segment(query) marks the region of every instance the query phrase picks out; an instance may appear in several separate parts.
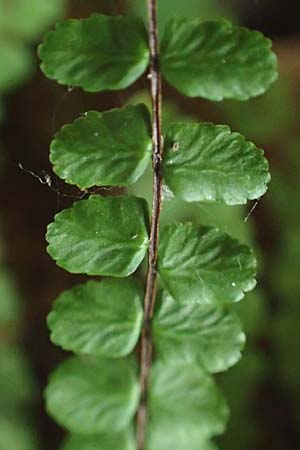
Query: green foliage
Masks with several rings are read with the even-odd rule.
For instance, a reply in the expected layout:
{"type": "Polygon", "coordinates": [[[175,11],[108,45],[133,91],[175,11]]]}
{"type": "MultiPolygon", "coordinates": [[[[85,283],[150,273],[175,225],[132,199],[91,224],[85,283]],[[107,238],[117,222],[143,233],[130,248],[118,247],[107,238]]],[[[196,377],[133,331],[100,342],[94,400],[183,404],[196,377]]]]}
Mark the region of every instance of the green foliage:
{"type": "Polygon", "coordinates": [[[32,63],[30,59],[30,54],[26,47],[20,44],[18,44],[8,41],[2,41],[0,45],[0,58],[1,64],[6,69],[0,71],[0,92],[6,90],[10,89],[21,82],[25,78],[30,74],[32,67],[32,63]]]}
{"type": "Polygon", "coordinates": [[[12,344],[0,344],[0,351],[1,356],[0,361],[0,386],[1,408],[4,410],[15,410],[21,406],[29,403],[35,391],[31,374],[28,363],[23,354],[17,346],[12,344]]]}
{"type": "MultiPolygon", "coordinates": [[[[226,14],[226,17],[232,13],[229,9],[228,5],[221,6],[219,0],[184,0],[186,1],[178,0],[164,0],[159,3],[158,14],[159,25],[160,31],[168,23],[171,11],[174,17],[201,17],[202,20],[214,19],[226,14]]],[[[142,16],[146,21],[146,9],[142,0],[128,0],[129,6],[129,10],[135,15],[142,16]]]]}
{"type": "Polygon", "coordinates": [[[40,0],[0,0],[0,29],[3,33],[24,39],[34,39],[43,32],[46,27],[51,23],[61,17],[65,11],[66,1],[64,0],[47,0],[47,2],[43,2],[40,0]]]}
{"type": "Polygon", "coordinates": [[[136,105],[101,113],[94,111],[86,113],[84,117],[77,119],[73,124],[64,126],[51,144],[50,157],[57,175],[71,184],[75,184],[81,188],[88,188],[92,186],[114,185],[129,185],[135,182],[144,172],[151,158],[151,125],[148,109],[143,105],[136,105]],[[115,129],[120,130],[116,136],[115,129]]]}
{"type": "Polygon", "coordinates": [[[0,290],[1,294],[0,311],[0,326],[7,326],[12,323],[13,323],[19,319],[20,301],[20,297],[13,282],[11,274],[6,270],[2,269],[0,272],[0,290]]]}
{"type": "Polygon", "coordinates": [[[56,344],[61,346],[66,350],[71,350],[77,353],[117,358],[127,355],[134,349],[139,337],[143,318],[142,309],[143,292],[139,284],[133,279],[118,280],[114,279],[106,279],[101,282],[90,281],[85,284],[79,285],[61,294],[54,304],[53,310],[48,317],[48,325],[51,331],[51,340],[56,344]]]}
{"type": "Polygon", "coordinates": [[[225,371],[239,360],[241,356],[241,351],[245,342],[245,336],[241,328],[240,322],[236,316],[223,307],[209,305],[205,306],[192,303],[185,305],[180,305],[174,301],[172,297],[164,291],[159,298],[159,308],[154,318],[153,327],[154,340],[156,349],[163,360],[166,361],[170,358],[181,361],[194,362],[205,368],[208,372],[215,373],[225,371]]]}
{"type": "MultiPolygon", "coordinates": [[[[275,366],[277,370],[277,384],[282,396],[290,402],[290,412],[295,421],[296,430],[298,430],[300,421],[299,409],[300,391],[299,387],[300,371],[300,359],[299,355],[300,343],[299,327],[300,313],[299,293],[300,287],[299,266],[300,262],[299,229],[300,212],[298,207],[299,201],[300,184],[299,173],[300,168],[299,151],[299,128],[295,127],[296,135],[287,145],[287,138],[284,126],[277,131],[281,133],[280,148],[285,148],[284,159],[279,160],[278,168],[274,175],[275,180],[271,194],[268,198],[269,213],[276,224],[276,238],[270,252],[268,271],[268,283],[272,296],[276,301],[276,308],[271,331],[272,343],[274,350],[275,366]]],[[[294,125],[295,116],[292,123],[294,125]]]]}
{"type": "Polygon", "coordinates": [[[96,14],[87,19],[78,20],[70,19],[57,24],[56,29],[47,33],[44,42],[39,49],[39,55],[42,61],[41,67],[47,77],[56,80],[61,84],[81,87],[90,92],[109,90],[123,89],[127,87],[143,74],[149,62],[149,51],[147,46],[145,29],[141,23],[132,18],[119,16],[111,17],[96,14]]]}
{"type": "MultiPolygon", "coordinates": [[[[186,222],[169,224],[159,233],[159,247],[150,253],[154,277],[158,274],[158,298],[153,317],[146,308],[143,316],[141,289],[133,277],[126,280],[109,279],[88,282],[64,293],[57,299],[48,320],[53,342],[79,355],[62,364],[51,377],[46,392],[47,409],[56,420],[74,434],[64,445],[63,450],[95,449],[120,447],[131,450],[137,449],[130,432],[133,419],[139,405],[149,410],[145,450],[211,450],[216,447],[210,440],[224,431],[228,417],[228,407],[211,374],[227,370],[240,359],[245,337],[233,308],[256,283],[256,261],[251,249],[217,228],[186,222]],[[148,390],[141,398],[137,372],[132,359],[119,359],[133,351],[143,330],[152,341],[156,350],[148,390]],[[154,258],[158,250],[158,265],[154,258]]],[[[205,22],[195,19],[173,19],[167,27],[162,42],[160,65],[164,77],[183,94],[217,100],[228,98],[243,100],[263,93],[276,78],[276,56],[272,53],[270,42],[259,33],[234,26],[227,21],[205,22]]],[[[154,157],[162,166],[162,173],[154,166],[155,175],[175,197],[190,202],[202,201],[232,205],[244,204],[265,194],[270,177],[267,163],[262,151],[239,134],[231,132],[226,125],[172,123],[169,127],[164,140],[164,156],[154,157]]],[[[56,215],[47,232],[48,252],[59,266],[73,273],[127,278],[139,268],[150,244],[157,246],[153,232],[149,237],[148,205],[144,199],[130,195],[105,197],[93,195],[56,215]]],[[[89,19],[63,21],[46,35],[39,49],[43,70],[48,77],[66,85],[78,86],[91,92],[126,88],[146,71],[149,61],[146,33],[142,23],[132,18],[92,15],[89,19]]],[[[137,181],[146,171],[150,161],[151,133],[147,106],[140,104],[102,113],[93,111],[62,128],[52,143],[50,157],[57,175],[69,183],[85,189],[96,185],[127,186],[137,181]]]]}
{"type": "Polygon", "coordinates": [[[75,434],[70,437],[63,446],[61,450],[104,450],[115,450],[119,448],[123,450],[135,450],[135,446],[132,433],[124,431],[124,432],[112,434],[110,433],[106,434],[102,434],[92,435],[87,436],[75,434]]]}
{"type": "Polygon", "coordinates": [[[227,431],[222,438],[220,448],[231,450],[239,450],[243,448],[250,450],[254,448],[260,448],[262,433],[266,431],[265,424],[260,429],[256,406],[256,396],[261,382],[264,378],[266,374],[266,360],[258,347],[247,347],[241,361],[229,372],[225,373],[220,381],[223,390],[226,395],[231,413],[227,431]]]}
{"type": "Polygon", "coordinates": [[[36,393],[35,385],[29,364],[17,341],[21,323],[21,300],[16,288],[12,275],[1,264],[0,269],[0,293],[1,297],[0,308],[0,396],[1,400],[0,415],[0,450],[34,450],[37,448],[36,441],[31,429],[31,424],[27,421],[28,410],[36,393]]]}
{"type": "Polygon", "coordinates": [[[252,290],[255,286],[256,261],[250,249],[224,233],[215,228],[199,226],[188,223],[182,224],[178,223],[170,225],[162,230],[159,252],[159,272],[163,283],[174,299],[181,303],[216,304],[230,303],[239,301],[244,297],[244,293],[252,290]]]}
{"type": "Polygon", "coordinates": [[[72,432],[86,435],[106,432],[109,430],[117,432],[127,427],[135,413],[139,396],[139,387],[134,364],[131,360],[120,359],[116,361],[89,357],[74,357],[61,364],[52,375],[45,393],[48,411],[59,423],[67,428],[72,432]]]}
{"type": "Polygon", "coordinates": [[[266,191],[270,178],[267,161],[263,156],[263,152],[259,151],[252,142],[247,142],[243,136],[237,133],[231,133],[229,127],[204,123],[200,124],[193,124],[173,123],[167,132],[164,148],[164,175],[166,183],[174,194],[190,202],[212,202],[225,203],[231,205],[243,204],[248,200],[259,199],[266,191]]]}
{"type": "Polygon", "coordinates": [[[61,16],[65,9],[66,0],[47,0],[47,2],[42,2],[39,0],[0,0],[0,59],[1,63],[0,80],[0,93],[11,89],[15,87],[21,82],[29,77],[32,72],[34,66],[32,56],[29,50],[28,45],[50,24],[61,16]]]}
{"type": "MultiPolygon", "coordinates": [[[[32,403],[36,394],[35,382],[24,351],[20,346],[22,327],[22,302],[11,273],[7,270],[2,261],[2,240],[1,242],[0,256],[1,260],[0,271],[0,378],[0,450],[34,450],[38,448],[36,436],[32,429],[32,424],[28,417],[32,414],[32,403]]],[[[63,14],[65,7],[65,0],[0,0],[0,123],[5,117],[5,109],[4,100],[6,95],[33,73],[34,63],[31,47],[33,41],[55,20],[63,14]]],[[[0,160],[2,173],[3,154],[1,150],[0,160]]],[[[2,147],[0,142],[0,151],[2,147]]]]}
{"type": "Polygon", "coordinates": [[[234,98],[240,100],[245,100],[264,93],[277,78],[276,64],[276,58],[271,49],[271,42],[260,33],[232,25],[229,21],[223,20],[218,21],[204,22],[199,19],[187,19],[177,18],[171,20],[167,26],[162,40],[162,57],[161,61],[163,74],[169,83],[185,95],[192,97],[201,97],[211,100],[219,101],[228,98],[234,98]]]}
{"type": "MultiPolygon", "coordinates": [[[[228,409],[221,393],[218,389],[210,375],[198,366],[192,363],[178,362],[170,360],[169,362],[157,362],[153,367],[150,394],[150,408],[152,416],[152,422],[150,430],[149,445],[149,449],[163,449],[163,434],[170,435],[164,439],[168,441],[176,442],[176,428],[189,430],[190,429],[195,432],[197,426],[197,434],[202,441],[223,432],[228,418],[228,409]]],[[[171,448],[169,442],[166,448],[171,448]]]]}
{"type": "Polygon", "coordinates": [[[278,137],[291,132],[291,127],[297,119],[298,110],[293,103],[293,93],[287,81],[281,74],[279,79],[265,95],[251,99],[247,102],[240,102],[233,100],[229,100],[219,104],[219,109],[234,128],[238,131],[246,135],[251,140],[255,140],[260,143],[268,143],[278,141],[278,137]]]}
{"type": "Polygon", "coordinates": [[[57,263],[61,267],[72,273],[85,273],[91,275],[100,275],[124,277],[129,275],[135,271],[144,257],[148,247],[147,216],[147,203],[142,199],[124,196],[116,197],[100,197],[92,194],[89,199],[76,202],[73,207],[63,211],[55,216],[55,221],[48,226],[47,239],[49,243],[48,252],[57,263]]]}
{"type": "Polygon", "coordinates": [[[149,444],[147,448],[149,450],[217,450],[217,448],[209,439],[203,438],[201,430],[198,425],[178,422],[176,425],[171,422],[163,423],[158,423],[156,422],[151,424],[152,427],[150,436],[148,438],[149,444]]]}
{"type": "Polygon", "coordinates": [[[1,450],[30,450],[37,449],[36,440],[34,435],[29,426],[30,424],[19,415],[15,413],[11,416],[4,415],[1,411],[0,416],[0,434],[1,438],[0,445],[1,450]]]}

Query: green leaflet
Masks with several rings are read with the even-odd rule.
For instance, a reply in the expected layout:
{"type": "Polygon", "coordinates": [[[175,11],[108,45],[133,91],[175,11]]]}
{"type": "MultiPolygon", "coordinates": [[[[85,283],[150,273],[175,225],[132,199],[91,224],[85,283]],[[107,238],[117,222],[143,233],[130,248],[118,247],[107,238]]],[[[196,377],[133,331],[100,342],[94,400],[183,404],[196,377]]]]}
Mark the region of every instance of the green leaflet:
{"type": "Polygon", "coordinates": [[[181,303],[190,303],[211,304],[236,302],[244,298],[244,292],[252,290],[255,286],[256,261],[250,248],[241,244],[235,239],[215,228],[194,225],[190,223],[176,223],[164,228],[161,233],[158,264],[160,276],[165,287],[175,300],[181,303]]]}
{"type": "Polygon", "coordinates": [[[223,397],[216,385],[212,377],[208,374],[200,367],[191,363],[182,363],[169,360],[168,363],[156,362],[153,367],[150,388],[150,397],[149,397],[151,417],[151,422],[149,428],[149,450],[165,449],[158,444],[160,438],[167,429],[169,434],[176,433],[176,428],[186,427],[187,430],[197,427],[197,436],[202,442],[207,439],[224,431],[228,416],[228,409],[223,397]]]}
{"type": "Polygon", "coordinates": [[[107,16],[94,14],[88,18],[79,20],[71,19],[63,21],[57,24],[55,30],[47,33],[39,49],[39,56],[42,61],[41,67],[47,77],[56,80],[61,84],[81,87],[89,92],[123,89],[127,87],[143,74],[149,64],[149,53],[144,26],[134,18],[122,16],[107,16]]]}
{"type": "Polygon", "coordinates": [[[8,90],[13,88],[21,81],[29,76],[32,69],[32,59],[30,53],[27,48],[20,44],[13,41],[7,41],[1,38],[0,47],[0,59],[1,63],[0,78],[0,91],[8,90]]]}
{"type": "Polygon", "coordinates": [[[145,105],[140,104],[135,106],[128,106],[122,109],[116,109],[103,113],[91,111],[76,120],[71,125],[66,125],[59,131],[51,145],[50,154],[50,159],[54,167],[56,174],[70,184],[74,184],[81,188],[88,188],[95,185],[99,186],[108,185],[130,185],[137,181],[144,172],[151,159],[152,142],[151,137],[151,125],[149,112],[145,105]]]}
{"type": "Polygon", "coordinates": [[[87,354],[109,358],[118,358],[129,354],[134,348],[139,338],[143,317],[142,301],[143,297],[143,292],[138,282],[133,279],[105,279],[101,281],[91,281],[73,288],[61,294],[54,304],[53,310],[48,317],[48,325],[51,331],[51,341],[65,349],[76,353],[87,354]]]}
{"type": "Polygon", "coordinates": [[[66,441],[60,450],[136,450],[133,438],[132,433],[126,431],[124,432],[116,433],[114,434],[110,433],[87,436],[75,434],[70,436],[66,441]]]}
{"type": "Polygon", "coordinates": [[[235,364],[241,358],[241,351],[245,342],[245,336],[242,331],[240,322],[236,315],[230,313],[224,307],[217,305],[205,305],[193,304],[180,305],[172,299],[170,295],[164,291],[159,300],[159,307],[155,314],[153,322],[153,331],[155,346],[156,350],[164,362],[172,359],[181,361],[198,363],[204,367],[207,371],[214,373],[224,371],[235,364]]]}
{"type": "Polygon", "coordinates": [[[184,422],[182,425],[181,421],[165,420],[161,422],[153,421],[151,424],[150,432],[148,438],[148,444],[145,450],[217,450],[217,447],[209,440],[203,437],[203,433],[197,424],[191,424],[184,422]]]}
{"type": "Polygon", "coordinates": [[[49,244],[47,249],[49,253],[59,266],[72,273],[85,273],[91,275],[97,275],[123,277],[127,276],[134,272],[142,261],[146,253],[148,245],[148,215],[146,201],[140,198],[127,196],[109,197],[102,197],[93,195],[87,200],[82,200],[74,204],[72,208],[67,209],[57,214],[53,223],[49,225],[46,237],[49,244]]]}
{"type": "Polygon", "coordinates": [[[88,435],[92,434],[105,433],[109,430],[113,433],[127,428],[135,413],[139,397],[139,386],[135,368],[132,360],[126,359],[114,360],[96,359],[89,357],[73,357],[60,365],[52,375],[45,392],[47,409],[50,415],[54,417],[58,423],[75,433],[88,435]]]}
{"type": "Polygon", "coordinates": [[[176,18],[171,20],[167,26],[163,38],[161,52],[161,65],[163,74],[170,84],[183,94],[192,97],[201,97],[211,100],[219,101],[223,99],[230,98],[245,100],[264,93],[277,78],[277,62],[275,54],[271,50],[271,41],[267,39],[259,32],[236,26],[225,20],[203,22],[199,18],[193,19],[176,18]]]}
{"type": "Polygon", "coordinates": [[[247,142],[243,136],[238,133],[232,133],[229,127],[225,125],[215,125],[208,123],[195,124],[173,123],[168,130],[164,147],[164,179],[168,186],[174,194],[189,202],[203,201],[224,203],[231,205],[244,204],[248,200],[258,199],[267,191],[267,184],[270,180],[267,160],[263,157],[263,152],[255,147],[253,143],[247,142]]]}

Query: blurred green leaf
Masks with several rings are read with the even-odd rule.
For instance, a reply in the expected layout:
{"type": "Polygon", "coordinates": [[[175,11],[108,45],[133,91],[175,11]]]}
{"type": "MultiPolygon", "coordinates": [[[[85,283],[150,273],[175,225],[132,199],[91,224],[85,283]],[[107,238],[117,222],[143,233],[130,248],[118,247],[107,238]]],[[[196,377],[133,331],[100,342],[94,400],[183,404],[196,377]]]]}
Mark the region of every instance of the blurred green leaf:
{"type": "Polygon", "coordinates": [[[1,343],[0,348],[0,388],[1,408],[1,412],[10,411],[14,411],[22,405],[30,402],[35,394],[35,388],[31,370],[25,357],[18,347],[14,344],[9,344],[1,343]]]}
{"type": "Polygon", "coordinates": [[[257,416],[257,393],[262,380],[266,379],[265,377],[269,375],[267,372],[267,361],[264,355],[259,352],[257,348],[251,348],[247,345],[242,359],[232,370],[221,375],[220,379],[222,388],[225,393],[231,413],[226,433],[221,437],[220,448],[226,450],[252,450],[255,448],[262,448],[262,435],[265,430],[265,424],[260,422],[257,416]]]}
{"type": "Polygon", "coordinates": [[[127,450],[136,450],[134,440],[132,434],[127,431],[120,433],[114,434],[110,433],[104,434],[87,436],[74,434],[69,437],[61,448],[61,450],[127,450]]]}
{"type": "Polygon", "coordinates": [[[101,275],[122,277],[127,276],[134,272],[142,261],[146,253],[148,245],[148,234],[147,229],[148,221],[147,204],[142,198],[124,196],[114,197],[102,197],[93,195],[87,200],[82,200],[74,204],[72,208],[67,209],[57,214],[53,223],[48,226],[47,239],[49,243],[48,252],[59,266],[72,273],[85,273],[91,275],[101,275]]]}
{"type": "Polygon", "coordinates": [[[194,225],[190,223],[176,223],[164,228],[161,233],[161,239],[159,251],[159,272],[164,286],[176,301],[180,303],[220,304],[236,302],[244,298],[244,293],[252,290],[255,286],[256,261],[251,249],[215,228],[194,225]]]}
{"type": "Polygon", "coordinates": [[[205,438],[199,425],[186,423],[183,424],[179,421],[165,420],[162,422],[154,421],[151,425],[148,441],[147,450],[218,450],[214,443],[205,438]]]}
{"type": "Polygon", "coordinates": [[[0,273],[0,291],[1,295],[0,308],[0,326],[4,326],[8,325],[13,322],[18,321],[21,307],[20,302],[20,298],[10,273],[5,269],[1,268],[0,273]]]}
{"type": "MultiPolygon", "coordinates": [[[[298,407],[300,396],[299,386],[300,366],[300,337],[299,333],[300,313],[299,305],[297,309],[282,311],[277,316],[273,324],[272,335],[276,347],[277,367],[278,367],[281,379],[281,384],[284,390],[289,392],[296,397],[298,407]]],[[[299,302],[299,295],[296,300],[299,302]]]]}
{"type": "Polygon", "coordinates": [[[230,410],[233,409],[233,414],[238,415],[238,411],[242,409],[248,409],[250,403],[252,404],[256,403],[253,397],[257,388],[257,384],[266,375],[267,362],[264,356],[258,352],[256,348],[250,348],[247,344],[241,360],[232,370],[221,375],[220,376],[219,380],[228,400],[230,410]],[[240,383],[242,379],[244,383],[240,383]]]}
{"type": "Polygon", "coordinates": [[[45,1],[37,0],[0,0],[0,33],[24,39],[33,39],[40,35],[43,30],[57,19],[64,13],[66,6],[66,0],[49,0],[45,1]]]}
{"type": "Polygon", "coordinates": [[[293,102],[293,96],[291,90],[290,81],[281,74],[278,80],[265,95],[251,99],[247,102],[241,102],[233,100],[228,100],[217,105],[218,108],[226,119],[226,122],[230,124],[233,128],[245,135],[252,140],[270,145],[270,141],[278,143],[278,135],[285,137],[285,133],[288,133],[296,118],[298,113],[293,102]]]}
{"type": "Polygon", "coordinates": [[[58,176],[70,183],[82,188],[88,188],[95,185],[99,186],[108,185],[129,185],[137,181],[145,170],[151,159],[152,144],[150,115],[145,105],[141,105],[131,106],[102,113],[91,111],[76,120],[73,124],[65,125],[57,135],[51,145],[50,159],[58,176]]]}
{"type": "Polygon", "coordinates": [[[105,279],[101,282],[90,281],[62,293],[55,302],[53,310],[48,317],[48,325],[51,331],[51,341],[65,349],[76,353],[87,354],[109,358],[118,358],[129,354],[135,346],[139,338],[143,317],[142,301],[143,297],[143,292],[139,284],[133,279],[105,279]]]}
{"type": "MultiPolygon", "coordinates": [[[[176,121],[184,122],[194,120],[193,114],[186,111],[183,111],[177,103],[169,98],[165,98],[162,105],[162,129],[164,136],[170,124],[176,121]]],[[[127,105],[137,105],[141,103],[145,104],[149,111],[152,113],[152,102],[150,93],[146,90],[139,90],[130,95],[127,101],[127,105]]]]}
{"type": "Polygon", "coordinates": [[[244,206],[239,205],[235,206],[229,206],[225,204],[207,203],[198,203],[188,204],[184,202],[185,205],[189,205],[190,209],[192,209],[194,220],[201,218],[201,224],[209,226],[214,226],[218,228],[222,231],[231,235],[247,245],[253,246],[254,236],[254,231],[250,225],[251,220],[251,216],[246,220],[245,220],[254,205],[249,205],[247,211],[244,206]]]}
{"type": "Polygon", "coordinates": [[[246,334],[249,339],[253,338],[263,332],[268,325],[269,309],[268,300],[265,296],[262,290],[257,289],[247,294],[243,302],[236,303],[233,309],[240,319],[243,325],[244,330],[246,334]]]}
{"type": "MultiPolygon", "coordinates": [[[[192,363],[182,363],[169,360],[168,363],[160,362],[156,362],[153,367],[150,388],[150,403],[151,421],[149,427],[149,450],[155,450],[160,449],[165,450],[163,446],[159,445],[159,437],[162,438],[166,433],[170,433],[169,439],[173,442],[172,435],[172,430],[181,429],[191,430],[195,432],[195,427],[197,427],[197,436],[200,442],[224,431],[228,416],[228,409],[223,397],[214,382],[213,378],[198,366],[192,363]]],[[[167,449],[171,448],[169,442],[167,449]]],[[[174,437],[177,435],[175,430],[174,437]]],[[[178,448],[174,442],[175,448],[178,448]]]]}
{"type": "Polygon", "coordinates": [[[125,429],[129,424],[136,410],[139,398],[139,387],[135,368],[132,360],[114,360],[96,359],[89,357],[73,357],[60,365],[52,375],[45,392],[48,413],[59,423],[74,433],[89,435],[110,431],[111,433],[125,429]]]}
{"type": "Polygon", "coordinates": [[[37,444],[36,439],[29,424],[18,414],[14,413],[12,416],[6,415],[5,416],[0,413],[0,450],[35,450],[38,448],[37,444]]]}
{"type": "MultiPolygon", "coordinates": [[[[178,0],[164,0],[159,2],[158,14],[159,26],[160,30],[163,29],[168,22],[170,17],[170,12],[172,12],[172,16],[181,17],[190,17],[188,18],[200,17],[205,20],[218,18],[225,15],[232,15],[232,12],[228,4],[221,6],[219,0],[184,0],[186,1],[178,0]]],[[[129,11],[136,15],[142,16],[147,21],[147,11],[144,3],[140,0],[129,0],[129,11]]]]}
{"type": "Polygon", "coordinates": [[[161,62],[163,74],[170,84],[183,94],[192,97],[201,97],[211,100],[219,101],[228,98],[234,98],[240,100],[245,100],[264,93],[277,78],[277,63],[275,54],[271,50],[271,41],[263,37],[262,33],[235,26],[225,20],[204,22],[200,19],[193,19],[175,18],[170,21],[166,28],[163,38],[161,51],[162,53],[161,62]]]}
{"type": "Polygon", "coordinates": [[[207,371],[214,373],[224,371],[236,363],[241,358],[241,351],[245,342],[245,336],[241,328],[241,324],[236,315],[232,314],[224,308],[219,306],[194,304],[180,305],[173,300],[171,296],[164,291],[161,295],[159,302],[159,307],[155,314],[153,324],[153,331],[156,351],[164,361],[168,361],[169,358],[182,361],[198,363],[204,367],[207,371]]]}
{"type": "Polygon", "coordinates": [[[243,204],[250,200],[256,199],[262,196],[267,190],[267,184],[270,180],[267,160],[263,157],[263,152],[255,147],[251,142],[247,142],[243,136],[237,133],[232,133],[229,127],[225,125],[215,125],[208,123],[194,124],[174,123],[169,127],[166,137],[164,148],[164,179],[171,191],[188,202],[217,202],[232,205],[243,204]]]}
{"type": "Polygon", "coordinates": [[[20,43],[3,39],[1,39],[0,46],[0,59],[1,63],[0,78],[0,92],[9,90],[13,88],[28,77],[32,70],[33,66],[33,62],[29,50],[20,43]]]}
{"type": "Polygon", "coordinates": [[[90,92],[123,89],[127,87],[143,74],[149,64],[149,53],[145,30],[143,24],[131,17],[119,16],[107,16],[94,14],[88,18],[79,20],[69,19],[57,24],[55,30],[48,32],[39,48],[39,55],[42,61],[41,67],[47,77],[56,80],[61,84],[81,87],[90,92]]]}

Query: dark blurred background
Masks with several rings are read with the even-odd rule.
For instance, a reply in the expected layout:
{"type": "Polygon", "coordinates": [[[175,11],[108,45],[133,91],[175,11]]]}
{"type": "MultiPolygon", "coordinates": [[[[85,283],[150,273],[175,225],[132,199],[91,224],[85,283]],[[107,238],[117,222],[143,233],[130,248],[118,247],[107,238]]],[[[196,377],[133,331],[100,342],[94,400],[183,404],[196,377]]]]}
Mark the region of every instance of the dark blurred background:
{"type": "MultiPolygon", "coordinates": [[[[144,14],[144,0],[69,0],[0,0],[0,155],[1,255],[0,280],[0,313],[0,450],[55,450],[64,435],[46,414],[43,408],[42,392],[50,372],[64,354],[50,343],[45,320],[53,300],[64,288],[79,282],[81,278],[59,269],[46,253],[45,229],[57,211],[72,204],[79,192],[60,181],[53,173],[48,159],[49,143],[60,127],[90,109],[106,110],[134,100],[149,101],[147,94],[148,82],[146,77],[124,92],[88,94],[78,89],[68,89],[46,79],[39,69],[36,50],[44,32],[52,27],[57,19],[65,17],[85,17],[94,12],[113,14],[125,13],[144,14]]],[[[201,204],[198,209],[174,202],[166,202],[163,221],[175,216],[182,218],[191,217],[211,223],[218,222],[230,232],[255,245],[260,261],[260,288],[238,309],[249,339],[242,361],[218,380],[225,390],[232,412],[232,418],[226,434],[218,443],[221,450],[294,450],[300,443],[300,200],[299,120],[300,104],[300,2],[293,0],[160,0],[160,27],[174,14],[207,18],[227,17],[238,23],[260,30],[273,39],[280,66],[280,79],[266,96],[245,103],[229,102],[215,104],[197,99],[186,99],[164,84],[164,116],[166,122],[176,117],[227,123],[236,131],[240,131],[264,149],[270,162],[273,178],[268,195],[256,206],[248,221],[244,220],[251,208],[211,208],[201,204]]],[[[149,190],[147,179],[140,189],[149,190]]]]}

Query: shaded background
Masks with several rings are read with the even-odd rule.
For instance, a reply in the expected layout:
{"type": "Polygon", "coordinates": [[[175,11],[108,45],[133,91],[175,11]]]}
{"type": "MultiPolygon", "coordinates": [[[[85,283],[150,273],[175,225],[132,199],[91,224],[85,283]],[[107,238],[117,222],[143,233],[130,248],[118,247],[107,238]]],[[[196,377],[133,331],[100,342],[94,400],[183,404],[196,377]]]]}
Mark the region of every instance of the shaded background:
{"type": "MultiPolygon", "coordinates": [[[[242,362],[218,379],[226,393],[232,412],[232,418],[225,436],[220,440],[219,448],[231,450],[294,450],[300,440],[300,298],[300,175],[299,145],[300,79],[300,6],[298,1],[262,0],[160,0],[161,28],[172,15],[215,17],[222,15],[247,26],[260,30],[273,39],[280,65],[280,78],[268,94],[246,103],[228,101],[218,104],[196,99],[186,99],[164,84],[164,123],[177,117],[226,123],[266,150],[273,178],[268,195],[257,205],[249,219],[245,221],[250,209],[211,207],[200,205],[191,207],[175,201],[165,201],[163,221],[191,218],[210,224],[218,223],[232,234],[256,247],[260,262],[260,288],[237,308],[245,325],[248,341],[242,362]]],[[[49,373],[64,355],[49,342],[46,319],[53,300],[63,289],[79,282],[82,277],[68,274],[57,267],[45,253],[45,228],[56,212],[72,203],[79,192],[65,185],[54,176],[48,159],[49,144],[55,132],[63,125],[90,109],[107,110],[131,101],[148,101],[148,81],[144,78],[125,91],[115,93],[87,94],[78,89],[68,90],[45,78],[39,70],[36,55],[36,47],[43,33],[60,17],[87,17],[92,11],[110,14],[127,12],[143,15],[145,2],[141,0],[90,1],[34,0],[0,0],[0,149],[1,178],[0,183],[1,228],[0,307],[0,450],[57,449],[63,434],[44,412],[42,394],[49,373]],[[9,16],[11,9],[19,14],[9,16]]],[[[140,193],[149,191],[150,186],[147,177],[138,187],[140,193]]]]}

